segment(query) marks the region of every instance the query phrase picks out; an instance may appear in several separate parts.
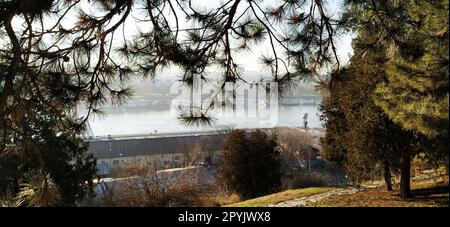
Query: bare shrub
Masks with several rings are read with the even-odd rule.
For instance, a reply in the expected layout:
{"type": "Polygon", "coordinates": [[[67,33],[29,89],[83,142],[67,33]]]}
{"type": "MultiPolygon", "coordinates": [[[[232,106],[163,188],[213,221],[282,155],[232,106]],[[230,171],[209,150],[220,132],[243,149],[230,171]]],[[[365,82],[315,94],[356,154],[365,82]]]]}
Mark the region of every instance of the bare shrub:
{"type": "Polygon", "coordinates": [[[124,173],[117,173],[117,176],[128,176],[132,173],[139,173],[138,176],[123,178],[118,178],[111,182],[103,182],[98,186],[101,187],[100,192],[97,198],[85,204],[85,206],[131,207],[186,207],[213,206],[217,204],[211,199],[216,192],[217,188],[215,185],[207,184],[198,184],[198,179],[193,174],[181,174],[174,179],[163,174],[159,174],[153,169],[144,167],[139,169],[129,168],[123,168],[124,173]]]}
{"type": "Polygon", "coordinates": [[[185,163],[184,161],[184,166],[190,166],[195,165],[205,160],[206,152],[204,147],[205,146],[199,143],[194,143],[196,144],[191,145],[191,149],[190,147],[189,152],[185,152],[184,155],[185,163]]]}
{"type": "Polygon", "coordinates": [[[157,166],[151,166],[146,164],[138,163],[131,163],[133,164],[123,165],[119,166],[112,169],[111,170],[109,176],[113,178],[123,178],[139,176],[144,175],[150,172],[155,172],[160,169],[155,167],[157,166]]]}
{"type": "Polygon", "coordinates": [[[282,173],[289,173],[293,169],[298,167],[299,160],[301,160],[304,155],[302,153],[307,147],[313,143],[313,138],[305,132],[296,129],[286,128],[281,128],[276,130],[277,140],[278,144],[282,149],[281,156],[282,166],[282,173]]]}
{"type": "Polygon", "coordinates": [[[298,155],[300,155],[300,152],[306,148],[309,145],[313,144],[313,140],[312,136],[308,135],[308,133],[292,128],[281,128],[276,130],[277,137],[279,145],[285,150],[291,153],[298,155]]]}

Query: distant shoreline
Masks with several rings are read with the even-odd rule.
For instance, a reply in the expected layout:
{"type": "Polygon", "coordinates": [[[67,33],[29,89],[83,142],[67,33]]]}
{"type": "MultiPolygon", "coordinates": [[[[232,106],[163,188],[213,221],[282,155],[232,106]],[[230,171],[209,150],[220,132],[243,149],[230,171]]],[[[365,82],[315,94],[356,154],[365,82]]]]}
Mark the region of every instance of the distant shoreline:
{"type": "MultiPolygon", "coordinates": [[[[227,129],[202,130],[194,132],[172,132],[150,133],[129,134],[119,135],[110,135],[96,136],[93,138],[89,138],[89,141],[97,141],[120,140],[133,140],[159,138],[183,137],[200,136],[205,136],[221,134],[228,134],[232,128],[227,129]]],[[[268,131],[280,130],[285,129],[297,129],[306,133],[311,134],[319,134],[323,132],[325,128],[317,128],[319,127],[305,129],[298,127],[275,127],[271,128],[235,128],[240,129],[249,132],[257,130],[268,131]]]]}

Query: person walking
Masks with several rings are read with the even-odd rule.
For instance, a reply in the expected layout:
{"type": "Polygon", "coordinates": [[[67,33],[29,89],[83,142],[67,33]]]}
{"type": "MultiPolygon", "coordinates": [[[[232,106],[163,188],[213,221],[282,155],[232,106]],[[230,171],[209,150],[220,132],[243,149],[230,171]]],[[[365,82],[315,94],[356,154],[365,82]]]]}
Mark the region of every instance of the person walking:
{"type": "Polygon", "coordinates": [[[307,129],[307,125],[308,123],[307,119],[308,117],[308,113],[304,113],[302,116],[303,125],[305,129],[307,129]]]}

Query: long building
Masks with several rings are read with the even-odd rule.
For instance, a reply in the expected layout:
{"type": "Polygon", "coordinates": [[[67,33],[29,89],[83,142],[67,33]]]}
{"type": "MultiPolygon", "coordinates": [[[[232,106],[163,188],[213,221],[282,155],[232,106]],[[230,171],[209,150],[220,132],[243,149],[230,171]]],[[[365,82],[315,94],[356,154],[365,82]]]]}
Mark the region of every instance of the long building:
{"type": "Polygon", "coordinates": [[[216,161],[219,153],[223,150],[223,142],[226,135],[222,134],[211,134],[213,135],[189,136],[178,136],[154,138],[134,138],[116,139],[112,138],[100,140],[90,140],[89,145],[89,153],[92,153],[97,159],[97,165],[100,175],[107,175],[115,168],[132,164],[141,164],[155,167],[159,169],[180,167],[191,164],[199,164],[186,162],[197,162],[200,160],[205,160],[216,161]]]}

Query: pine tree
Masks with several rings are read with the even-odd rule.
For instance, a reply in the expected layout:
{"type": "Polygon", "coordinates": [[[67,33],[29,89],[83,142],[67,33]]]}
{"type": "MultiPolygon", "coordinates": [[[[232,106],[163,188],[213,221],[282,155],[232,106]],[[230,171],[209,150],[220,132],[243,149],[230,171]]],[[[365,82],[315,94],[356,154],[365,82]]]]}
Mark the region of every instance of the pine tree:
{"type": "Polygon", "coordinates": [[[376,26],[376,40],[370,48],[381,48],[388,58],[383,67],[387,78],[377,85],[374,94],[375,104],[380,107],[390,120],[399,125],[411,135],[411,140],[401,138],[406,143],[397,150],[400,161],[399,165],[401,174],[401,198],[411,197],[410,186],[410,169],[411,157],[421,151],[429,160],[437,164],[445,164],[448,169],[448,67],[448,0],[424,1],[379,1],[375,0],[361,1],[348,0],[348,11],[343,18],[347,25],[360,32],[371,26],[376,26]]]}
{"type": "Polygon", "coordinates": [[[449,23],[448,16],[449,5],[448,0],[438,1],[415,1],[410,4],[407,11],[411,22],[404,24],[404,33],[398,38],[403,45],[391,47],[390,59],[387,63],[386,71],[388,80],[377,88],[377,104],[383,108],[390,118],[407,129],[416,131],[430,137],[441,135],[448,135],[449,88],[448,84],[449,74],[448,66],[449,62],[449,23]]]}
{"type": "Polygon", "coordinates": [[[21,185],[27,182],[30,174],[37,173],[41,173],[51,178],[58,191],[59,199],[57,202],[52,202],[52,205],[65,206],[73,206],[75,203],[87,198],[93,194],[93,181],[97,176],[96,161],[92,154],[87,154],[88,143],[80,136],[81,132],[73,129],[70,125],[74,124],[72,119],[68,117],[62,119],[57,115],[46,109],[44,105],[31,97],[29,103],[29,108],[21,110],[22,114],[17,114],[14,120],[13,128],[14,132],[10,134],[9,142],[5,143],[6,149],[0,155],[0,168],[3,172],[0,176],[0,195],[4,195],[7,193],[19,193],[21,190],[21,185]]]}
{"type": "Polygon", "coordinates": [[[321,108],[324,113],[323,117],[326,123],[326,133],[322,141],[324,158],[330,161],[336,162],[344,166],[348,174],[354,181],[369,180],[379,173],[381,165],[384,176],[387,189],[392,191],[391,171],[399,171],[399,156],[403,149],[412,149],[408,145],[414,140],[414,135],[404,130],[387,116],[382,109],[375,104],[374,97],[376,87],[386,79],[385,66],[386,59],[383,47],[377,44],[378,39],[377,26],[367,24],[363,29],[357,30],[358,34],[353,41],[354,53],[347,68],[334,73],[324,87],[329,90],[321,108]]]}
{"type": "MultiPolygon", "coordinates": [[[[411,22],[405,24],[403,29],[404,33],[399,38],[402,45],[393,46],[390,60],[387,64],[386,72],[388,76],[388,80],[377,88],[377,103],[390,117],[394,121],[400,124],[405,128],[419,133],[428,137],[436,144],[434,151],[442,157],[446,152],[448,156],[449,99],[449,72],[448,68],[449,60],[449,22],[448,18],[449,0],[440,1],[414,1],[409,5],[407,12],[411,22]]],[[[405,153],[403,167],[408,168],[410,157],[405,153]]],[[[410,197],[409,190],[401,190],[401,197],[410,197]]],[[[408,182],[401,182],[408,185],[408,182]]]]}
{"type": "Polygon", "coordinates": [[[219,174],[219,180],[224,187],[229,190],[238,193],[244,199],[248,199],[273,193],[278,191],[281,184],[281,161],[276,139],[270,137],[263,132],[258,130],[247,135],[243,130],[233,130],[228,136],[225,141],[223,159],[219,174]]]}

